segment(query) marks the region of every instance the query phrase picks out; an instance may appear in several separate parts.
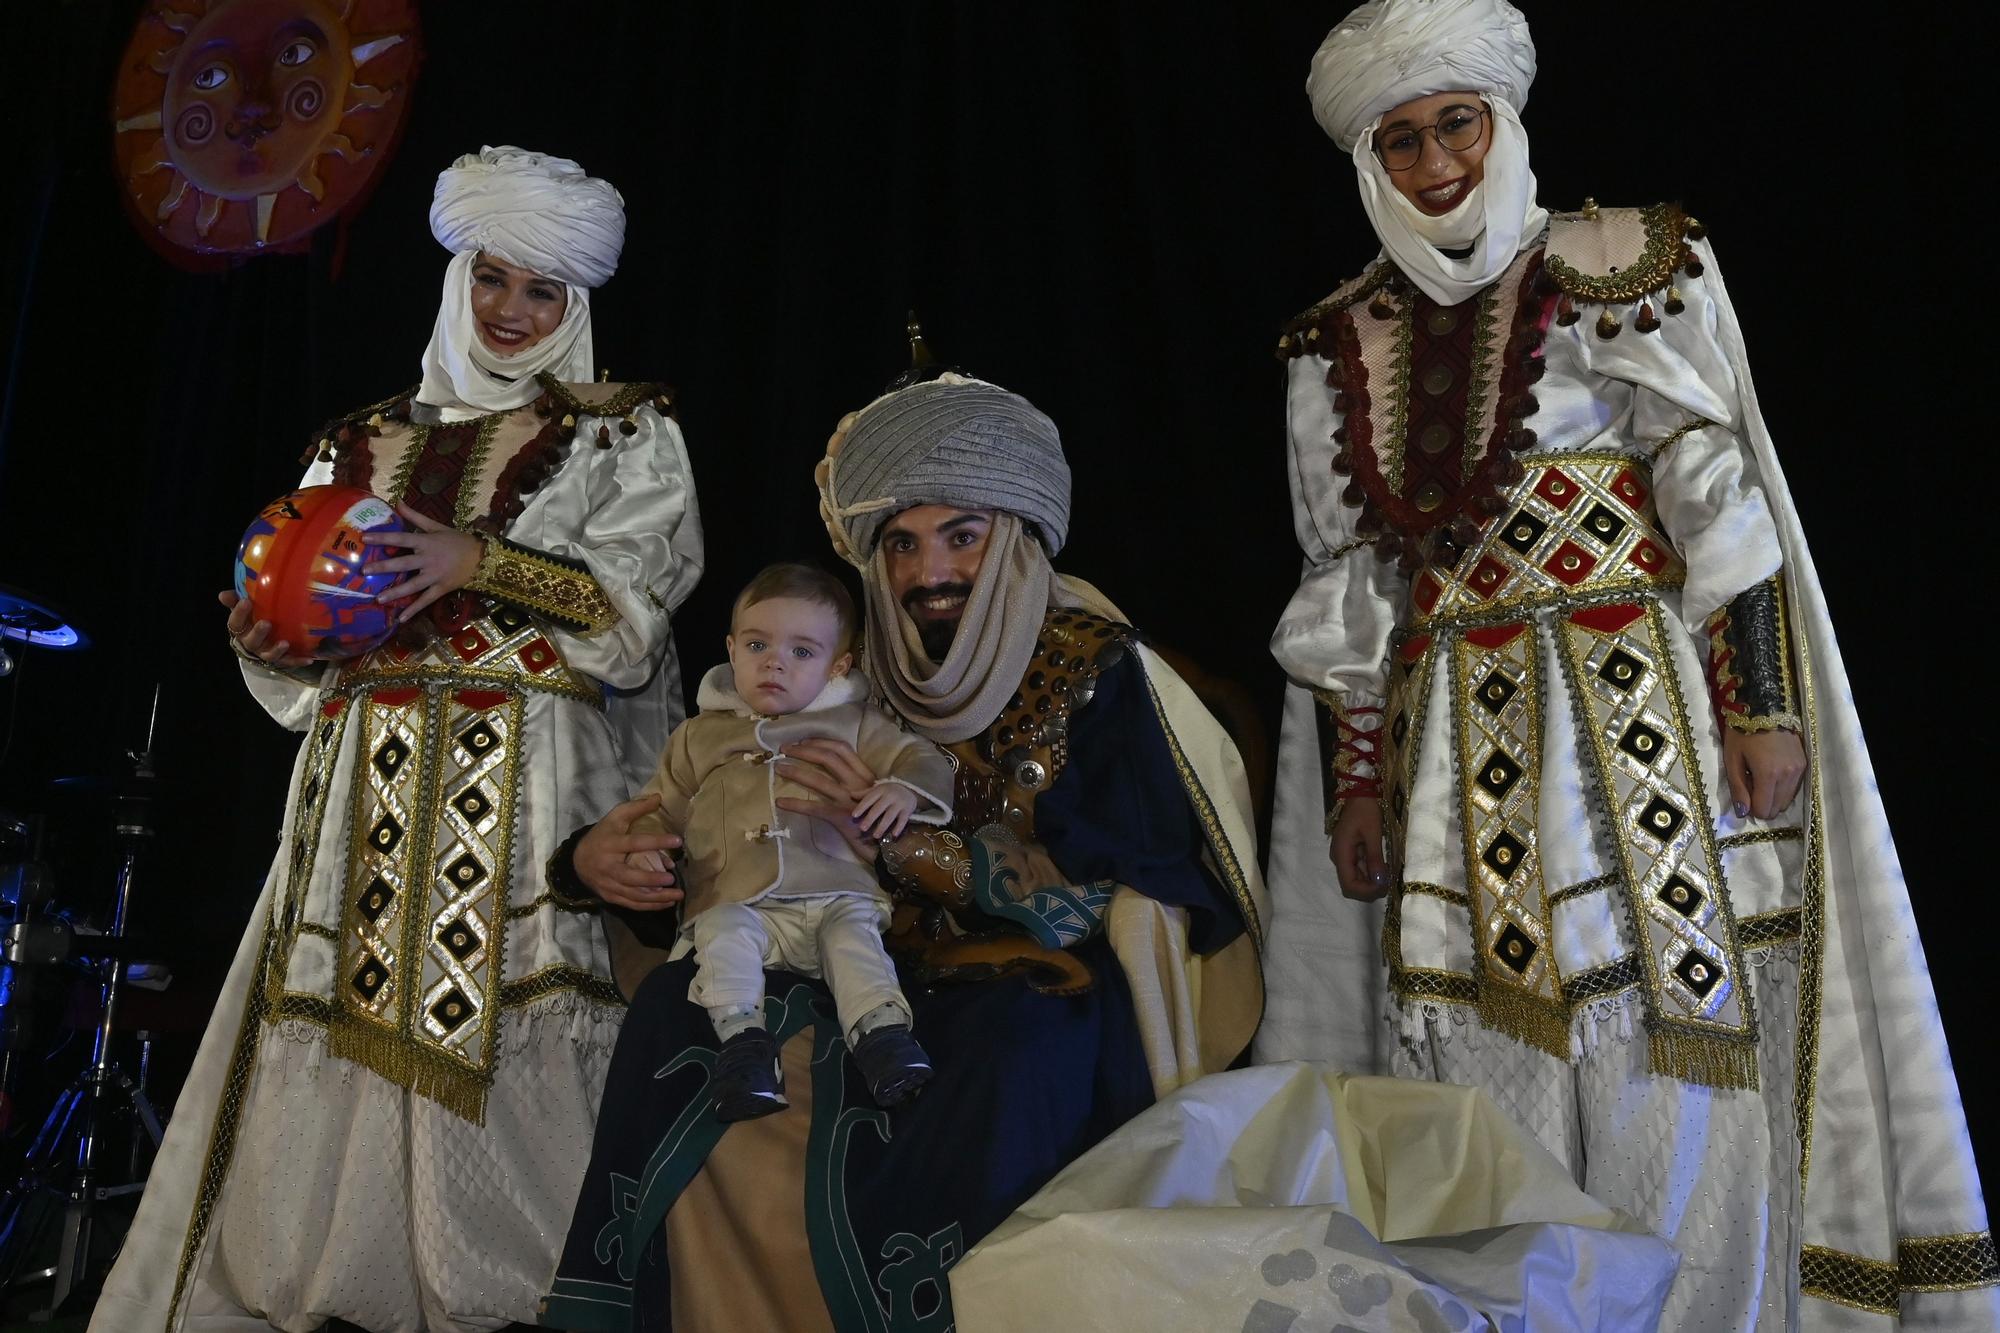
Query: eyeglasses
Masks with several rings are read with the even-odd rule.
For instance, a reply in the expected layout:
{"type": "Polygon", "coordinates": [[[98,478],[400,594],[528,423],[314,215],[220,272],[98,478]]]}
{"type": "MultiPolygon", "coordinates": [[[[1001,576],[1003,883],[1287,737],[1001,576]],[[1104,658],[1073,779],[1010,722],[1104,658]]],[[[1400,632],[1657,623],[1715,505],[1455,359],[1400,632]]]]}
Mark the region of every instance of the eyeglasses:
{"type": "Polygon", "coordinates": [[[1474,147],[1484,134],[1487,109],[1456,106],[1446,110],[1435,125],[1415,128],[1402,127],[1378,133],[1373,149],[1386,170],[1393,171],[1408,170],[1416,165],[1422,154],[1422,137],[1429,132],[1441,148],[1455,153],[1474,147]]]}

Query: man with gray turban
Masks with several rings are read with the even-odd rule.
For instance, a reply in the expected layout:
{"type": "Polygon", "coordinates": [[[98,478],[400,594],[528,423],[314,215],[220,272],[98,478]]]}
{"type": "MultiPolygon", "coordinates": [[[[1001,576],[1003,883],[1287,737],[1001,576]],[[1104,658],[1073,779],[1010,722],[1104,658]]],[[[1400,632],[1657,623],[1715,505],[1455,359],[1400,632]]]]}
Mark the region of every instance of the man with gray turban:
{"type": "Polygon", "coordinates": [[[411,530],[388,540],[402,629],[390,643],[350,660],[323,663],[272,637],[230,593],[230,636],[251,694],[282,724],[304,733],[278,856],[179,1102],[132,1231],[96,1311],[96,1328],[316,1329],[331,1318],[372,1330],[477,1330],[533,1319],[586,1159],[588,1126],[621,1018],[599,916],[547,894],[543,868],[564,832],[642,782],[683,705],[669,618],[700,576],[703,548],[685,446],[661,386],[596,381],[589,292],[614,272],[625,230],[619,193],[569,160],[502,147],[461,158],[438,178],[431,228],[451,257],[418,388],[339,420],[316,439],[303,485],[343,484],[398,503],[411,530]]]}
{"type": "MultiPolygon", "coordinates": [[[[846,744],[818,739],[787,746],[773,767],[780,807],[804,817],[813,837],[847,838],[901,902],[889,939],[935,1073],[919,1099],[882,1113],[870,1101],[821,988],[780,972],[767,976],[766,1026],[781,1044],[789,1113],[721,1128],[707,1089],[715,1042],[704,1012],[689,1001],[690,960],[659,965],[638,987],[605,1096],[593,1162],[544,1322],[587,1326],[609,1304],[692,1328],[893,1327],[946,1324],[944,1270],[1057,1170],[1155,1098],[1233,1061],[1248,1043],[1261,1003],[1256,957],[1262,898],[1242,764],[1220,727],[1097,591],[1052,569],[1070,527],[1070,474],[1055,425],[1023,397],[989,383],[947,373],[900,387],[840,421],[816,475],[834,548],[862,572],[867,600],[866,670],[903,724],[949,749],[959,767],[952,823],[873,845],[853,827],[851,790],[876,778],[846,744]]],[[[568,872],[614,902],[648,891],[665,907],[679,890],[634,884],[624,855],[649,844],[627,831],[642,802],[620,807],[581,839],[568,872]]]]}
{"type": "Polygon", "coordinates": [[[1525,18],[1505,0],[1372,0],[1338,24],[1313,59],[1306,89],[1319,122],[1351,158],[1381,257],[1285,329],[1294,513],[1306,570],[1272,642],[1290,678],[1269,869],[1275,913],[1260,1060],[1304,1058],[1484,1088],[1601,1200],[1636,1216],[1683,1253],[1662,1328],[1860,1327],[1868,1316],[1936,1329],[1996,1326],[1999,1274],[1926,966],[1807,546],[1755,395],[1736,317],[1702,226],[1673,204],[1549,214],[1538,206],[1520,116],[1537,64],[1525,18]]]}

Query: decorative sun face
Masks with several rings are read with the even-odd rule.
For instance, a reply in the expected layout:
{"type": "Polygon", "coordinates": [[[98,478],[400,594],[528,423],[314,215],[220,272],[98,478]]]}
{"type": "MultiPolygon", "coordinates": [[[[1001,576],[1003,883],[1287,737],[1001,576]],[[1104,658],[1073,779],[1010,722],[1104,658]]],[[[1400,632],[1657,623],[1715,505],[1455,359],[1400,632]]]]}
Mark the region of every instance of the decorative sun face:
{"type": "Polygon", "coordinates": [[[118,87],[118,153],[129,199],[162,241],[200,254],[286,248],[337,214],[379,169],[401,123],[417,55],[414,0],[155,0],[135,31],[118,87]]]}

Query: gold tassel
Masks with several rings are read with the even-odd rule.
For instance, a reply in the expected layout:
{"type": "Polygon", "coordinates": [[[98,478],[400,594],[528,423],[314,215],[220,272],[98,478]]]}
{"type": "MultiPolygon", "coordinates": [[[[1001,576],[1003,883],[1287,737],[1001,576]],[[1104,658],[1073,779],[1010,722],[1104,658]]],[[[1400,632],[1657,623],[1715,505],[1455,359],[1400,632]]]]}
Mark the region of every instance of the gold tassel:
{"type": "Polygon", "coordinates": [[[1756,1091],[1759,1086],[1755,1046],[1751,1043],[1670,1031],[1655,1031],[1649,1034],[1650,1062],[1653,1073],[1708,1087],[1756,1091]]]}
{"type": "Polygon", "coordinates": [[[1566,1062],[1571,1058],[1571,1021],[1567,1006],[1497,982],[1489,977],[1481,977],[1479,984],[1478,1014],[1484,1026],[1566,1062]]]}
{"type": "Polygon", "coordinates": [[[397,1031],[337,1013],[328,1037],[329,1054],[360,1065],[386,1080],[434,1102],[474,1125],[482,1125],[488,1081],[484,1075],[456,1064],[441,1054],[418,1047],[397,1031]]]}

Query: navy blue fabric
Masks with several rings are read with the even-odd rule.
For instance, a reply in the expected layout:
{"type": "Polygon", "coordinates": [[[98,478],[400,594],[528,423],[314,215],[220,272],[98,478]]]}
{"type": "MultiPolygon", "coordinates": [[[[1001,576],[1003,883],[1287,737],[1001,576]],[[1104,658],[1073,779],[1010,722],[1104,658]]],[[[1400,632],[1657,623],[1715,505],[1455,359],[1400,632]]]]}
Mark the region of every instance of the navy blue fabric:
{"type": "Polygon", "coordinates": [[[1246,928],[1232,897],[1201,858],[1207,835],[1187,795],[1137,654],[1130,652],[1098,676],[1095,697],[1071,716],[1069,760],[1054,784],[1038,798],[1035,809],[1036,835],[1071,884],[1107,880],[1130,887],[1158,901],[1188,909],[1190,946],[1204,956],[1226,945],[1246,928]]]}

